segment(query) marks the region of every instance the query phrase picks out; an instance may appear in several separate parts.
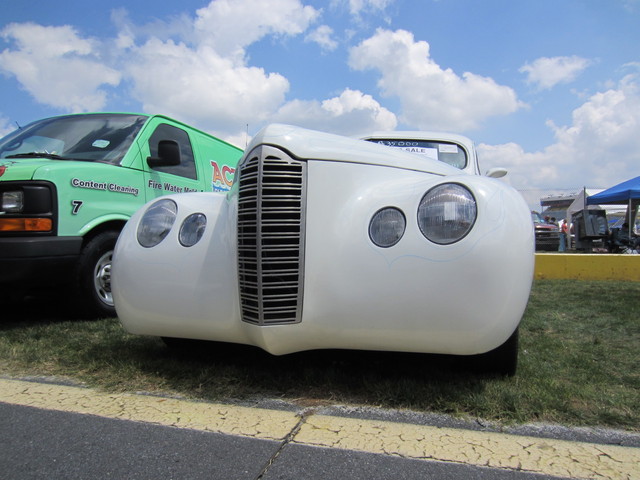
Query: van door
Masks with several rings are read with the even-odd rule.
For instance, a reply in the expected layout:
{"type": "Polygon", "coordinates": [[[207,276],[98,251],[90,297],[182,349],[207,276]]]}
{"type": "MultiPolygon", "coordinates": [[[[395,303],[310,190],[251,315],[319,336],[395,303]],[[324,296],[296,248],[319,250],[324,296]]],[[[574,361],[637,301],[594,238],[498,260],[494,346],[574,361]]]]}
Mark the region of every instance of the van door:
{"type": "Polygon", "coordinates": [[[145,179],[145,192],[147,201],[166,194],[205,190],[205,183],[196,161],[192,144],[188,131],[176,125],[172,125],[164,119],[153,119],[153,123],[148,126],[151,135],[145,135],[141,138],[139,146],[142,154],[145,179]],[[158,157],[161,150],[159,146],[162,141],[174,142],[178,149],[178,163],[174,165],[151,167],[147,161],[148,157],[158,157]]]}

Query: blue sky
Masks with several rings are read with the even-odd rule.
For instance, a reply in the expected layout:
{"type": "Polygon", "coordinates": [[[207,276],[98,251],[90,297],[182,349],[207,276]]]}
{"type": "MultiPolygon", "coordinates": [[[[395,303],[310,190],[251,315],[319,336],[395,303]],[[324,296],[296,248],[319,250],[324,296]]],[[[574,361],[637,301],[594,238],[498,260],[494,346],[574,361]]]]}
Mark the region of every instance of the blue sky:
{"type": "Polygon", "coordinates": [[[37,118],[71,112],[94,111],[137,111],[168,114],[243,147],[247,138],[269,122],[281,122],[348,135],[359,135],[374,130],[441,130],[465,134],[477,143],[482,169],[501,165],[510,171],[505,179],[534,204],[545,193],[574,191],[583,187],[604,188],[640,174],[640,0],[329,0],[216,0],[148,1],[36,0],[0,3],[0,135],[37,118]]]}

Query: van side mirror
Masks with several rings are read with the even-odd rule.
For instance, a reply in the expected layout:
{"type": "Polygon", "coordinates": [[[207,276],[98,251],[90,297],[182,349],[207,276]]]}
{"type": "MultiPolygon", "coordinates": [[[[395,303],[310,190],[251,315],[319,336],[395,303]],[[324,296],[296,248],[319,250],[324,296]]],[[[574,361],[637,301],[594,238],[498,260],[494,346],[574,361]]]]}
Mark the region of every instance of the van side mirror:
{"type": "Polygon", "coordinates": [[[147,163],[151,168],[165,166],[176,166],[181,164],[179,144],[177,142],[172,140],[161,140],[158,144],[158,157],[147,157],[147,163]]]}
{"type": "Polygon", "coordinates": [[[495,167],[490,169],[485,173],[485,176],[493,178],[499,178],[503,177],[507,174],[507,170],[505,168],[499,167],[495,167]]]}

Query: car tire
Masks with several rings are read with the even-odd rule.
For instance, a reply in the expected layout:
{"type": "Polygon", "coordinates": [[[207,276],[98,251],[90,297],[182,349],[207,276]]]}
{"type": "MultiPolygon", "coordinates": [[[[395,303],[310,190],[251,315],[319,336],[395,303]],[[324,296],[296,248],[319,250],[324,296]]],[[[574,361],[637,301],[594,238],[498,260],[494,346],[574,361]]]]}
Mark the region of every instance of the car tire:
{"type": "Polygon", "coordinates": [[[493,350],[480,355],[474,356],[474,364],[478,367],[485,373],[509,377],[514,376],[517,370],[519,343],[519,330],[517,327],[510,337],[501,345],[493,350]]]}
{"type": "Polygon", "coordinates": [[[195,359],[210,359],[212,355],[218,354],[220,349],[218,348],[220,344],[209,341],[195,339],[172,337],[160,337],[162,341],[165,345],[170,355],[174,355],[179,357],[195,359]]]}
{"type": "Polygon", "coordinates": [[[173,351],[179,352],[182,351],[187,351],[192,348],[194,341],[190,339],[181,338],[173,337],[161,337],[162,342],[164,343],[166,347],[173,351]]]}
{"type": "Polygon", "coordinates": [[[105,231],[97,235],[86,243],[81,252],[76,274],[76,291],[79,295],[80,315],[90,318],[98,318],[115,317],[116,313],[111,292],[111,265],[113,253],[119,232],[115,231],[105,231]]]}

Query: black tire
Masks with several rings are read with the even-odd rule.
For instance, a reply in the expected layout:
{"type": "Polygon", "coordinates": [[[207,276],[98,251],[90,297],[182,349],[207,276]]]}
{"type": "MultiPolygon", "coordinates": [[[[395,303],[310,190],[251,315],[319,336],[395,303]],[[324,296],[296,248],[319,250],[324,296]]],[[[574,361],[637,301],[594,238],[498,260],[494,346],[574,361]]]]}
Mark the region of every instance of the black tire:
{"type": "Polygon", "coordinates": [[[480,368],[484,373],[495,374],[509,377],[514,376],[517,370],[519,343],[519,329],[517,328],[512,334],[502,345],[486,353],[473,357],[479,362],[475,365],[480,368]]]}
{"type": "Polygon", "coordinates": [[[180,352],[180,351],[185,352],[190,350],[193,346],[195,341],[190,339],[181,338],[173,337],[161,337],[161,339],[167,348],[173,351],[180,352]]]}
{"type": "Polygon", "coordinates": [[[77,268],[76,277],[76,290],[78,294],[77,301],[79,301],[81,315],[90,318],[98,318],[115,317],[116,313],[111,292],[111,263],[113,253],[119,232],[110,230],[100,233],[90,240],[83,248],[77,268]]]}
{"type": "Polygon", "coordinates": [[[193,359],[211,359],[213,354],[214,355],[220,354],[220,345],[225,345],[216,342],[201,340],[184,338],[170,337],[161,337],[161,339],[167,348],[169,355],[193,359]]]}

